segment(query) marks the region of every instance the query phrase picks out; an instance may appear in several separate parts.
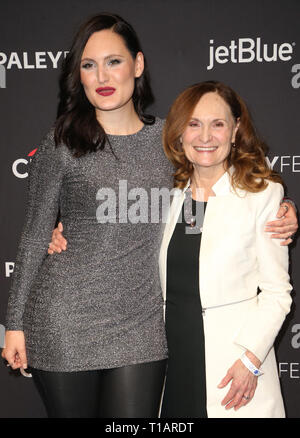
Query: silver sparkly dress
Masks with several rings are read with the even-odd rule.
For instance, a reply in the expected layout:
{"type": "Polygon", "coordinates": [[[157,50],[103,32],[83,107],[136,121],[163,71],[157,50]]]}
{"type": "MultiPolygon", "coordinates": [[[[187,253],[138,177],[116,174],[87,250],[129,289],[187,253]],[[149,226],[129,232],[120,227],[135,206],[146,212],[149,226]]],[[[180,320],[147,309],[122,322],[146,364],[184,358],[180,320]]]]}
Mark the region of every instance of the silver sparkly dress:
{"type": "Polygon", "coordinates": [[[38,369],[53,371],[75,371],[111,368],[163,359],[168,356],[163,318],[163,304],[159,279],[158,256],[163,227],[161,219],[151,222],[150,198],[153,189],[172,188],[172,169],[163,152],[161,140],[163,121],[156,117],[155,125],[146,125],[136,134],[125,136],[108,136],[115,155],[107,144],[104,150],[75,159],[65,144],[55,148],[52,129],[46,137],[32,159],[28,179],[29,187],[26,216],[18,250],[9,298],[6,323],[6,330],[24,330],[28,364],[38,369]],[[47,250],[59,214],[64,228],[63,233],[68,242],[67,250],[60,254],[48,255],[47,250]],[[149,209],[139,213],[141,192],[144,200],[147,193],[149,200],[149,209]],[[104,223],[99,222],[99,213],[106,201],[108,221],[104,223]],[[126,220],[123,206],[127,203],[127,208],[137,220],[126,220]],[[116,193],[116,199],[103,196],[106,187],[116,193]],[[124,186],[129,194],[127,201],[124,197],[124,186]]]}

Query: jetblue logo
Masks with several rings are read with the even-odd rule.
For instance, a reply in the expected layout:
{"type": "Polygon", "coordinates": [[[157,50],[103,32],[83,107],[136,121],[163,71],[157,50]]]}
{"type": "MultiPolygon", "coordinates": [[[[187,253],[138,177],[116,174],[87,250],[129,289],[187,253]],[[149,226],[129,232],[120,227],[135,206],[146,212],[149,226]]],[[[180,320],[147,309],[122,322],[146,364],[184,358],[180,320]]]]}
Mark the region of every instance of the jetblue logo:
{"type": "Polygon", "coordinates": [[[293,51],[295,43],[283,43],[279,44],[277,43],[269,44],[263,43],[260,37],[255,39],[249,38],[241,38],[236,41],[232,40],[228,46],[222,45],[215,47],[214,40],[210,40],[209,57],[209,63],[206,70],[212,70],[215,66],[215,64],[236,63],[265,62],[288,61],[292,59],[293,51]]]}

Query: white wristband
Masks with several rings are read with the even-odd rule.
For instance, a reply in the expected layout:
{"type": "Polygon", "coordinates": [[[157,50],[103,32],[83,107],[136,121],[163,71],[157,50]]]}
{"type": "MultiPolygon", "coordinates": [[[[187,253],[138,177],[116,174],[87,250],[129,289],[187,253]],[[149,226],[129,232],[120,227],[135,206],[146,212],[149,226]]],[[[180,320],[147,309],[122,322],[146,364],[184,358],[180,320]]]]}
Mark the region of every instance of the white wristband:
{"type": "Polygon", "coordinates": [[[248,369],[251,372],[257,377],[263,374],[263,372],[257,368],[255,366],[249,359],[245,353],[244,353],[242,357],[241,356],[241,360],[243,363],[248,369]]]}

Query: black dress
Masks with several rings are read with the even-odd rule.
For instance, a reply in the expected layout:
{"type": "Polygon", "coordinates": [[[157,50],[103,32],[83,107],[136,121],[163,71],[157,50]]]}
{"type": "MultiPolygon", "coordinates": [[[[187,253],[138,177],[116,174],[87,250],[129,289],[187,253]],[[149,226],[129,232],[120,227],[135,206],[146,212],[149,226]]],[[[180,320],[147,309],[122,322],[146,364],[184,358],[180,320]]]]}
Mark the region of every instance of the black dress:
{"type": "MultiPolygon", "coordinates": [[[[201,233],[195,234],[186,234],[186,227],[190,226],[183,219],[182,223],[177,223],[168,247],[167,260],[167,283],[166,306],[166,327],[169,355],[168,366],[161,414],[161,418],[207,418],[206,405],[205,356],[202,311],[199,289],[199,255],[201,240],[201,233]]],[[[193,215],[196,203],[193,199],[193,215]]]]}

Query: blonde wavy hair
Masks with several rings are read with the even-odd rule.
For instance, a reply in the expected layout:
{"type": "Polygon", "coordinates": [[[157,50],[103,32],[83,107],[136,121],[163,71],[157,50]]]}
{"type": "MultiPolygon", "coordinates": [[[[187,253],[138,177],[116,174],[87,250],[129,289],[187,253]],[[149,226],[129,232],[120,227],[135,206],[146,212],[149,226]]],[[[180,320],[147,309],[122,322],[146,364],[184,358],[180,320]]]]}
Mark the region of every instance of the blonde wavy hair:
{"type": "Polygon", "coordinates": [[[187,159],[183,150],[180,138],[187,126],[195,107],[203,95],[210,92],[215,92],[227,103],[231,110],[233,118],[237,121],[239,118],[239,126],[235,138],[235,147],[232,147],[230,154],[227,160],[227,168],[233,165],[234,170],[231,176],[231,182],[234,189],[238,188],[250,192],[258,192],[265,189],[269,180],[283,184],[281,177],[267,165],[266,158],[267,147],[259,138],[256,132],[249,112],[245,103],[239,95],[228,86],[220,82],[212,81],[206,81],[191,86],[182,92],[176,99],[169,110],[163,132],[163,143],[165,154],[175,167],[174,180],[174,186],[183,189],[193,174],[193,166],[187,159]]]}

